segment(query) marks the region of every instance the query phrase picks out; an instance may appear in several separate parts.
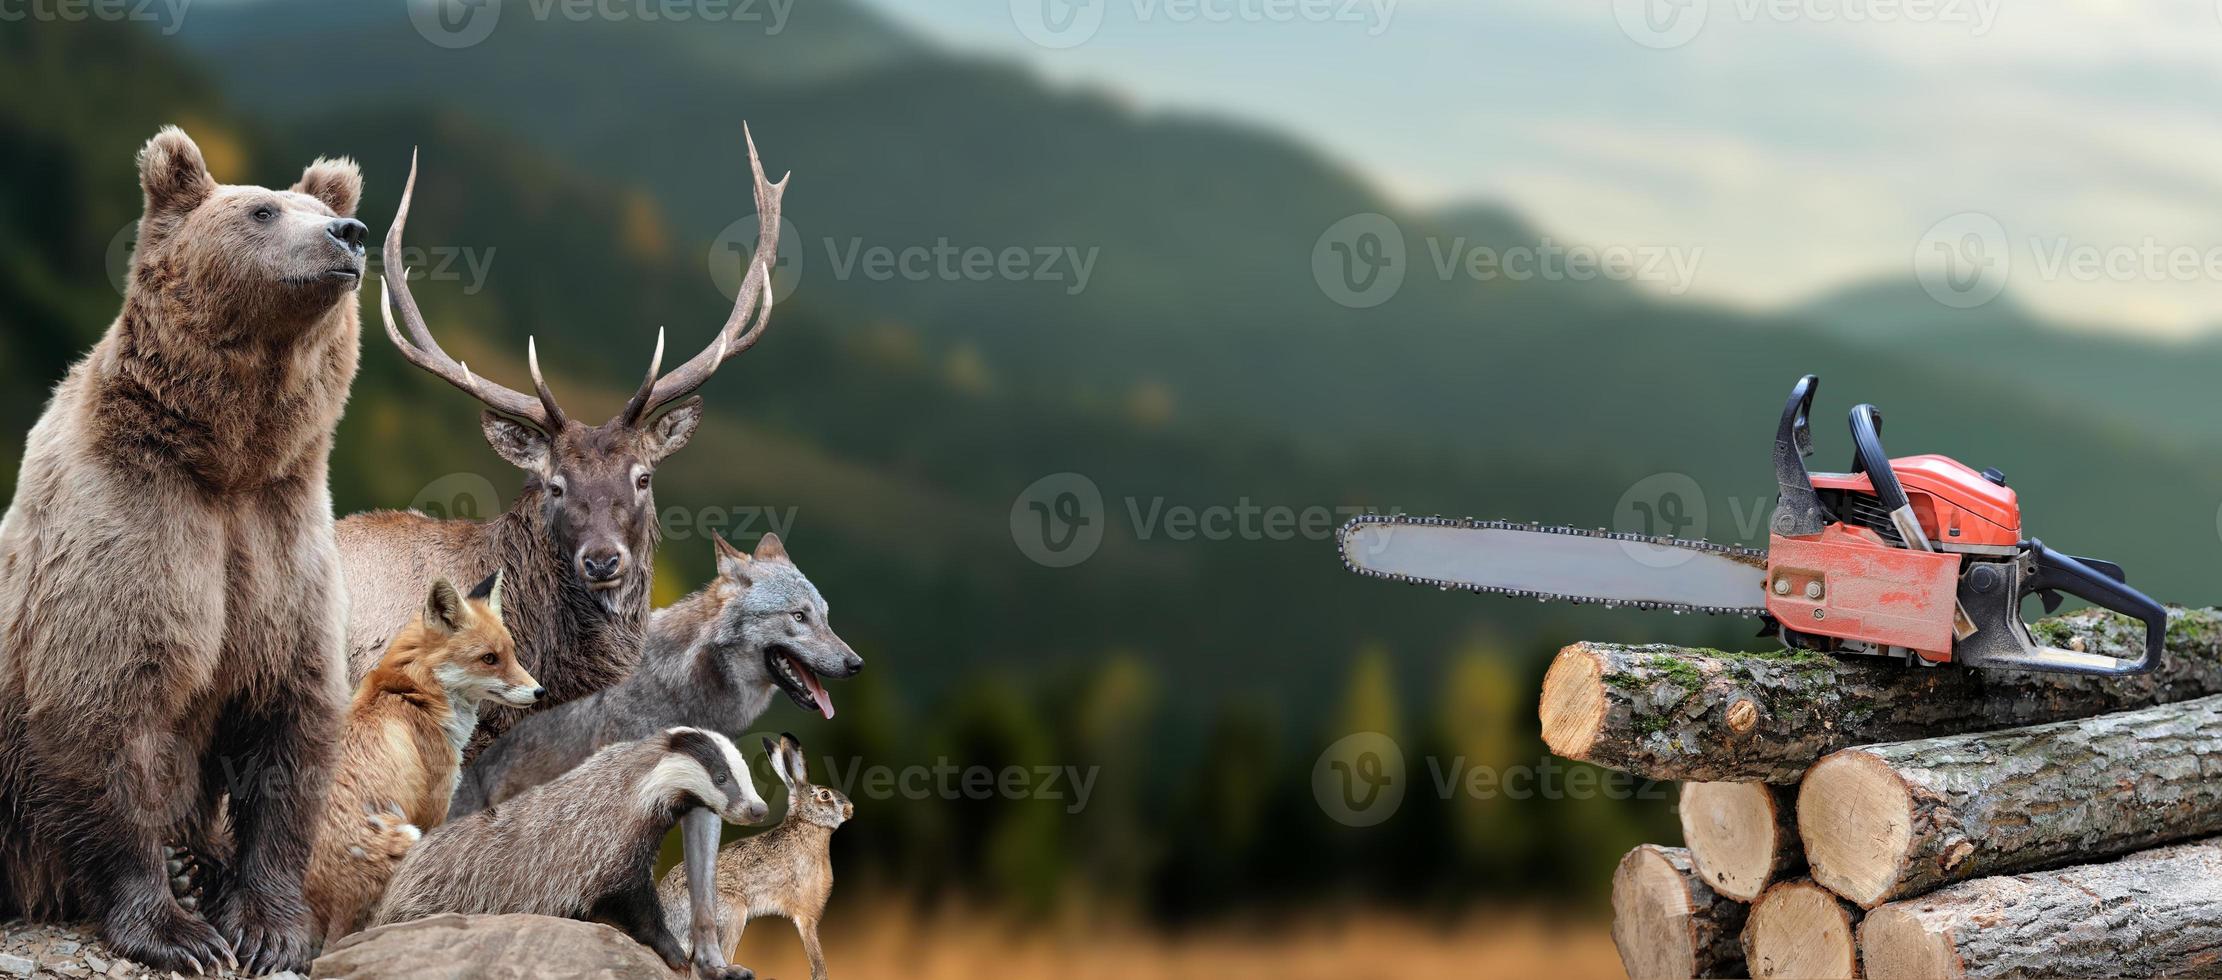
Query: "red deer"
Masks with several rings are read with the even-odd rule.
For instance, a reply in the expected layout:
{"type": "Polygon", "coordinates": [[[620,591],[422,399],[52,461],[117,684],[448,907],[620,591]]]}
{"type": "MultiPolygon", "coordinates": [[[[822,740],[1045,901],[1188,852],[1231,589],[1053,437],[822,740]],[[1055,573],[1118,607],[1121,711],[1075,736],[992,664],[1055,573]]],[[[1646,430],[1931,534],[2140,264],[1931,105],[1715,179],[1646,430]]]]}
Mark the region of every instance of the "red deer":
{"type": "MultiPolygon", "coordinates": [[[[503,575],[507,623],[515,639],[519,662],[547,688],[540,707],[561,704],[616,683],[637,665],[650,608],[653,551],[659,535],[651,483],[656,466],[687,443],[702,419],[702,399],[695,393],[726,360],[754,346],[770,320],[780,204],[788,178],[769,182],[750,137],[748,144],[760,230],[753,259],[731,313],[711,345],[668,375],[660,375],[663,347],[661,335],[646,378],[618,416],[593,428],[565,415],[540,373],[536,344],[527,346],[534,397],[487,381],[447,354],[432,336],[409,290],[402,258],[402,237],[416,178],[415,163],[384,246],[384,319],[387,336],[408,361],[483,402],[482,433],[498,455],[525,472],[524,488],[508,510],[488,521],[440,520],[415,512],[380,512],[351,516],[337,526],[350,608],[347,636],[351,682],[358,682],[421,607],[423,584],[436,578],[476,582],[497,571],[503,575]],[[395,324],[396,307],[409,339],[395,324]]],[[[482,718],[478,747],[513,723],[519,713],[500,709],[482,718]]]]}

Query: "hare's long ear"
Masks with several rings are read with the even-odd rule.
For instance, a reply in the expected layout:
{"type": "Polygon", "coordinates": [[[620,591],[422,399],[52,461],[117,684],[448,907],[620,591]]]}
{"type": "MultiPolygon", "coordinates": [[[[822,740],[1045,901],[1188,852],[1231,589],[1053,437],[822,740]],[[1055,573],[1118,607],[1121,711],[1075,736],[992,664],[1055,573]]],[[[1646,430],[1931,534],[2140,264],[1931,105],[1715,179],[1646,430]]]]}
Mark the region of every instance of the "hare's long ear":
{"type": "Polygon", "coordinates": [[[774,756],[775,762],[783,780],[791,787],[808,785],[807,767],[800,743],[791,733],[783,733],[774,756]]]}

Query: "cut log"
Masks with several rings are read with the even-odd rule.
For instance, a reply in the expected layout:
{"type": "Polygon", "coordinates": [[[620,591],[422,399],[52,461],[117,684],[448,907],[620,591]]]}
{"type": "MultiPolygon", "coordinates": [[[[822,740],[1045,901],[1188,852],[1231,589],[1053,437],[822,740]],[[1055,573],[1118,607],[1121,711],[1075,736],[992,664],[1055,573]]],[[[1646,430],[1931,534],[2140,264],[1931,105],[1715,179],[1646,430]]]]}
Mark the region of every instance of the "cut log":
{"type": "Polygon", "coordinates": [[[1687,850],[1646,844],[1633,849],[1623,859],[1613,877],[1613,938],[1631,980],[1730,976],[1741,970],[1743,960],[1737,934],[1744,922],[1747,906],[1713,893],[1696,874],[1687,850]]]}
{"type": "Polygon", "coordinates": [[[2025,875],[1979,879],[1872,910],[1860,928],[1860,944],[1869,976],[1875,980],[2014,977],[2211,976],[2222,974],[2222,841],[2206,841],[2138,853],[2111,863],[2085,865],[2025,875]]]}
{"type": "Polygon", "coordinates": [[[1738,901],[1754,902],[1772,883],[1802,871],[1805,862],[1794,819],[1794,788],[1758,783],[1698,782],[1682,784],[1678,807],[1685,843],[1701,876],[1714,891],[1738,901]]]}
{"type": "Polygon", "coordinates": [[[2174,840],[2222,833],[2222,695],[2188,702],[2024,728],[1859,747],[1826,756],[1806,775],[1797,802],[1799,831],[1814,880],[1865,908],[1972,878],[2096,860],[2174,840]]]}
{"type": "Polygon", "coordinates": [[[1790,978],[1794,980],[1829,980],[1861,976],[1856,931],[1862,912],[1831,892],[1806,878],[1774,884],[1751,906],[1741,939],[1749,974],[1755,978],[1790,978]]]}
{"type": "MultiPolygon", "coordinates": [[[[1668,646],[1576,644],[1561,651],[1544,680],[1540,712],[1545,742],[1564,757],[1661,780],[1794,782],[1819,757],[1843,747],[2055,721],[2222,694],[2222,611],[2172,609],[2166,654],[2156,669],[2138,677],[2112,678],[1956,667],[1918,668],[1875,657],[1837,657],[1805,650],[1743,655],[1668,646]]],[[[2040,622],[2033,628],[2042,642],[2071,649],[2131,653],[2143,643],[2143,625],[2117,615],[2090,611],[2040,622]]]]}

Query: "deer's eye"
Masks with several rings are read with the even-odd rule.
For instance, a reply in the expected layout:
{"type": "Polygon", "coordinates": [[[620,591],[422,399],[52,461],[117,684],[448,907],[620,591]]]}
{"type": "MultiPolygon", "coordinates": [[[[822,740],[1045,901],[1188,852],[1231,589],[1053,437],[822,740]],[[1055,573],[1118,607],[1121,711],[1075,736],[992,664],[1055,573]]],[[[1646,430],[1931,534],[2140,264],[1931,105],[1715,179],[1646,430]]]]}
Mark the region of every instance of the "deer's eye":
{"type": "Polygon", "coordinates": [[[560,483],[550,483],[548,490],[551,498],[560,498],[564,496],[564,486],[560,483]]]}
{"type": "Polygon", "coordinates": [[[636,487],[638,490],[645,491],[649,488],[651,480],[650,476],[644,473],[636,479],[636,487]]]}
{"type": "Polygon", "coordinates": [[[495,665],[499,662],[499,658],[497,654],[489,652],[480,658],[482,663],[490,666],[495,665]]]}

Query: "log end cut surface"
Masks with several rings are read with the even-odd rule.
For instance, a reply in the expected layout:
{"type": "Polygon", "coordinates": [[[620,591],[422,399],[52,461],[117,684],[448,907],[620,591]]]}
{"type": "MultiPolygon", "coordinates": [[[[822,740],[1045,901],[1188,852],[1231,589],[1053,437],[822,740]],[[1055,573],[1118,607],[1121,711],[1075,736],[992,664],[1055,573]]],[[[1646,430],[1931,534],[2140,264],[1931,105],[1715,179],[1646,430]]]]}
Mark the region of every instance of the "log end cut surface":
{"type": "Polygon", "coordinates": [[[1689,847],[1701,876],[1716,892],[1739,901],[1754,902],[1769,885],[1779,862],[1784,822],[1778,814],[1775,796],[1764,783],[1696,782],[1682,785],[1679,806],[1685,844],[1689,847]]]}
{"type": "Polygon", "coordinates": [[[1792,881],[1770,888],[1753,906],[1742,938],[1748,967],[1753,978],[1794,978],[1800,980],[1858,977],[1860,969],[1854,913],[1834,894],[1809,881],[1792,881]]]}
{"type": "Polygon", "coordinates": [[[1698,976],[1692,918],[1694,910],[1682,873],[1659,848],[1647,845],[1632,850],[1623,860],[1615,874],[1613,892],[1613,936],[1631,980],[1653,980],[1657,978],[1689,978],[1698,976]]]}
{"type": "Polygon", "coordinates": [[[1904,781],[1883,761],[1855,749],[1826,756],[1807,773],[1797,797],[1797,824],[1811,874],[1817,882],[1863,908],[1872,908],[1886,898],[1897,881],[1911,835],[1915,801],[1904,781]]]}
{"type": "Polygon", "coordinates": [[[1546,676],[1539,714],[1544,739],[1553,752],[1565,758],[1586,759],[1603,725],[1608,704],[1603,682],[1603,669],[1595,657],[1577,645],[1564,649],[1555,659],[1546,676]]]}
{"type": "Polygon", "coordinates": [[[1965,976],[1965,972],[1949,935],[1931,928],[1926,919],[1911,909],[1890,905],[1877,909],[1865,918],[1860,927],[1861,946],[1864,951],[1867,976],[1873,980],[1943,980],[1965,976]]]}

